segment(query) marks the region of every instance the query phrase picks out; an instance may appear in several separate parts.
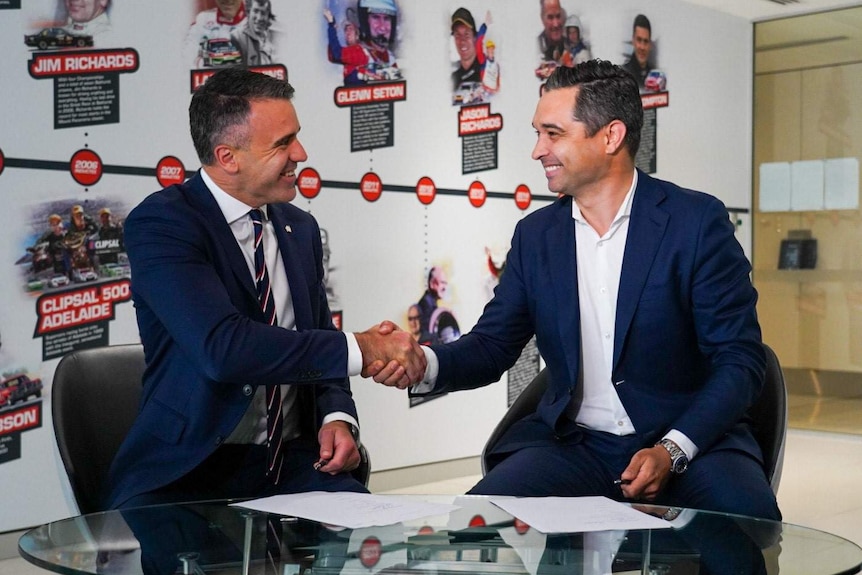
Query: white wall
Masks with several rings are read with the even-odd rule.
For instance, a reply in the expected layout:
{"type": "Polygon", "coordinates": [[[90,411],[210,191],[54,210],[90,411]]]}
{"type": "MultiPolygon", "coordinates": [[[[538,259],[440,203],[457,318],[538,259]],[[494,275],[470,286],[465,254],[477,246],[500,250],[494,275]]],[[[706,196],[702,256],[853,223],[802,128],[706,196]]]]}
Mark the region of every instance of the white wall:
{"type": "MultiPolygon", "coordinates": [[[[105,174],[97,184],[85,188],[74,181],[67,170],[34,166],[32,160],[67,163],[75,151],[86,147],[97,152],[105,165],[153,169],[162,156],[177,156],[189,170],[198,167],[187,131],[190,63],[181,56],[183,39],[196,8],[192,0],[116,1],[111,14],[113,32],[97,39],[96,48],[135,48],[141,60],[138,71],[119,75],[119,123],[54,130],[54,80],[30,77],[27,64],[34,54],[22,41],[23,34],[38,30],[54,12],[55,0],[24,0],[21,10],[0,10],[0,35],[4,56],[0,63],[0,150],[5,158],[0,180],[7,221],[0,231],[0,251],[7,270],[0,277],[0,292],[5,303],[0,310],[0,372],[20,367],[44,379],[42,427],[20,433],[21,457],[0,463],[0,483],[26,486],[33,497],[4,503],[0,532],[55,519],[74,512],[55,450],[50,422],[50,382],[57,360],[43,361],[41,337],[35,336],[35,295],[24,290],[24,266],[16,264],[39,230],[47,209],[82,204],[93,214],[106,201],[129,208],[160,186],[152,175],[105,174]]],[[[537,98],[535,39],[541,28],[537,0],[472,0],[463,3],[480,23],[489,7],[493,13],[488,35],[494,38],[502,71],[502,92],[491,101],[492,112],[504,115],[504,126],[498,137],[498,169],[461,175],[461,144],[449,87],[450,55],[449,16],[461,3],[401,0],[399,62],[408,83],[407,101],[394,103],[395,147],[350,153],[350,111],[334,106],[332,94],[341,81],[341,67],[325,61],[324,1],[272,0],[284,36],[276,51],[297,90],[296,102],[309,161],[325,181],[356,182],[371,168],[389,185],[413,187],[425,175],[439,187],[463,190],[478,177],[490,192],[511,192],[523,182],[533,190],[533,211],[550,201],[540,166],[529,158],[535,135],[530,123],[537,98]]],[[[642,10],[651,18],[661,68],[668,75],[669,107],[658,110],[658,177],[716,194],[730,206],[749,208],[751,183],[751,25],[746,21],[677,1],[581,0],[562,4],[577,9],[595,56],[622,64],[634,16],[642,10]]],[[[473,208],[464,196],[439,196],[430,206],[422,206],[412,193],[386,191],[378,202],[368,203],[356,189],[325,188],[316,199],[297,198],[296,204],[312,212],[329,233],[333,268],[331,281],[343,309],[345,330],[362,330],[387,317],[405,326],[406,307],[421,297],[429,265],[444,265],[455,293],[449,304],[465,332],[476,320],[487,297],[485,247],[505,247],[522,212],[511,199],[489,198],[483,208],[473,208]]],[[[365,439],[377,470],[476,455],[507,405],[505,384],[440,398],[410,409],[405,394],[356,378],[353,384],[365,439]]],[[[134,341],[137,336],[132,305],[117,305],[117,318],[110,323],[110,344],[134,341]]],[[[749,250],[750,229],[746,216],[739,240],[749,250]]]]}

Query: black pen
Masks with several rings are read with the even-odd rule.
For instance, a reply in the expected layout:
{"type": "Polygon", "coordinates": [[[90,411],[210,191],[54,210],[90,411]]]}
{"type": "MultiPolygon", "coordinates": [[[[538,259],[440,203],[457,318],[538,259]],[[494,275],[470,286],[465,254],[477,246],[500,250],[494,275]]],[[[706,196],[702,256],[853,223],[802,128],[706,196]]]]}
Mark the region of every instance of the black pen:
{"type": "Polygon", "coordinates": [[[329,464],[330,460],[321,459],[312,465],[315,470],[319,470],[323,467],[329,464]]]}
{"type": "Polygon", "coordinates": [[[615,480],[614,481],[614,485],[627,485],[631,483],[631,480],[617,479],[615,480]]]}

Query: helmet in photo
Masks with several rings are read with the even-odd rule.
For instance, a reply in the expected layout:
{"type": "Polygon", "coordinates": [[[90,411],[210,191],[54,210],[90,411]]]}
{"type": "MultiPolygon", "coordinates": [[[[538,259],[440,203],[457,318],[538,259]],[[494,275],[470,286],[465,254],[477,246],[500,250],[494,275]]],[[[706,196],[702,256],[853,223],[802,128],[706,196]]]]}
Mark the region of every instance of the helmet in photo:
{"type": "Polygon", "coordinates": [[[564,28],[568,28],[572,27],[577,28],[580,32],[581,26],[580,20],[577,15],[572,14],[566,18],[564,28]]]}
{"type": "Polygon", "coordinates": [[[389,39],[389,44],[393,43],[396,37],[397,16],[398,12],[397,6],[395,0],[359,0],[358,5],[360,33],[360,37],[365,40],[370,39],[371,35],[368,20],[368,14],[383,14],[391,16],[392,22],[391,31],[389,39]]]}

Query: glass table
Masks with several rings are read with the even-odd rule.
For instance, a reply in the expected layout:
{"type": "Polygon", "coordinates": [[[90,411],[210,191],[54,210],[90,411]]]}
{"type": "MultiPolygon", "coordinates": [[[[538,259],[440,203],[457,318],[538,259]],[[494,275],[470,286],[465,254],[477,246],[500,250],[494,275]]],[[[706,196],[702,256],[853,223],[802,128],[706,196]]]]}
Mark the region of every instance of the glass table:
{"type": "MultiPolygon", "coordinates": [[[[164,575],[176,573],[273,573],[281,575],[423,574],[436,575],[463,573],[503,574],[614,574],[674,575],[701,574],[830,575],[858,573],[862,567],[862,549],[850,541],[812,528],[718,513],[673,509],[670,529],[543,534],[492,504],[487,498],[472,496],[410,496],[459,506],[448,514],[374,528],[344,529],[312,521],[252,511],[223,501],[155,506],[85,515],[53,522],[28,531],[19,540],[19,551],[26,560],[49,571],[67,574],[94,574],[98,573],[164,575]]],[[[666,515],[667,508],[639,504],[636,509],[657,516],[666,515]]]]}

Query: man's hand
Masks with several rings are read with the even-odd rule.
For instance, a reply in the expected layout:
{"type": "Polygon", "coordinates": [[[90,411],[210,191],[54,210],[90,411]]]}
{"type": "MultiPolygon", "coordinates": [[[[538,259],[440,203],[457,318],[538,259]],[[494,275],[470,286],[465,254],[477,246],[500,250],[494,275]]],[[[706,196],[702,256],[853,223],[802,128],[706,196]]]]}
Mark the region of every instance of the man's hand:
{"type": "Polygon", "coordinates": [[[320,461],[315,466],[317,470],[333,475],[355,469],[360,465],[360,454],[348,424],[344,421],[332,421],[322,426],[318,433],[318,439],[320,446],[320,461]]]}
{"type": "Polygon", "coordinates": [[[620,477],[623,482],[620,487],[623,494],[627,499],[653,501],[671,478],[671,461],[670,456],[666,449],[660,446],[654,446],[649,448],[641,449],[633,456],[629,464],[620,477]]]}
{"type": "Polygon", "coordinates": [[[372,377],[378,383],[403,389],[422,380],[426,370],[426,358],[421,348],[409,333],[401,330],[393,322],[385,321],[363,332],[354,334],[362,353],[363,361],[362,377],[372,377]]]}

